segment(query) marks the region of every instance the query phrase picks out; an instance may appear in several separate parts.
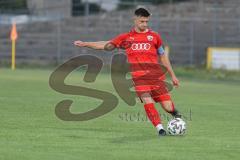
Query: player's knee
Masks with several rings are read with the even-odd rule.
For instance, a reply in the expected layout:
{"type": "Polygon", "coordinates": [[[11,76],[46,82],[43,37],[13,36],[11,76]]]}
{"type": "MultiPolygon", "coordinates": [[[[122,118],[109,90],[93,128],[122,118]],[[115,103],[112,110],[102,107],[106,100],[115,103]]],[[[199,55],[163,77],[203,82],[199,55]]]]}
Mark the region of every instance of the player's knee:
{"type": "Polygon", "coordinates": [[[143,94],[141,97],[141,98],[144,103],[145,104],[154,103],[154,102],[150,95],[148,94],[143,94]]]}

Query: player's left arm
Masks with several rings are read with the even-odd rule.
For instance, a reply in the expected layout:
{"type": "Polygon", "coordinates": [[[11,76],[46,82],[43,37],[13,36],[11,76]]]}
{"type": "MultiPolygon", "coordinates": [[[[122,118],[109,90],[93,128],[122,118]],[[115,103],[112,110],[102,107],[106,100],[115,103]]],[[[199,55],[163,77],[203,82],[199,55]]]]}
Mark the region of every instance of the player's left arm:
{"type": "Polygon", "coordinates": [[[179,86],[179,81],[174,72],[168,56],[165,52],[162,46],[158,49],[158,51],[159,59],[161,64],[165,67],[166,67],[168,72],[170,75],[172,79],[173,85],[177,87],[179,86]]]}
{"type": "Polygon", "coordinates": [[[167,68],[167,70],[169,73],[172,79],[173,85],[177,87],[179,86],[179,81],[174,72],[172,68],[172,66],[170,62],[169,58],[163,47],[163,42],[159,34],[156,34],[157,42],[156,46],[157,48],[157,53],[159,56],[159,60],[162,65],[167,68]]]}

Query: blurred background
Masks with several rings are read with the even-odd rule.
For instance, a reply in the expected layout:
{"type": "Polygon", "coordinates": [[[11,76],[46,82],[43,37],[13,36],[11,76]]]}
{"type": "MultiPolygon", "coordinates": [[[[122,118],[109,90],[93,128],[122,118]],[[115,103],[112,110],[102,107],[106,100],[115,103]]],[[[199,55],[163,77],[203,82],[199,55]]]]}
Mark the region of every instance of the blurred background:
{"type": "MultiPolygon", "coordinates": [[[[83,48],[83,50],[73,46],[73,40],[91,41],[108,40],[121,33],[129,31],[132,26],[132,17],[134,9],[140,5],[144,5],[153,13],[150,24],[152,29],[160,33],[166,46],[170,47],[170,57],[174,65],[206,67],[207,62],[207,51],[208,47],[238,48],[240,45],[240,0],[138,0],[0,0],[0,65],[7,66],[11,63],[11,42],[10,35],[13,23],[16,23],[18,37],[16,43],[16,61],[17,65],[37,65],[43,66],[60,64],[72,57],[82,54],[95,54],[102,58],[106,64],[110,63],[112,53],[101,51],[96,51],[83,48]]],[[[232,58],[237,60],[235,69],[239,70],[239,57],[240,51],[237,51],[232,58]]],[[[226,69],[226,66],[220,64],[220,68],[226,69]]]]}
{"type": "MultiPolygon", "coordinates": [[[[239,160],[240,152],[239,102],[240,88],[240,0],[0,0],[0,141],[0,160],[26,160],[30,159],[39,160],[80,160],[95,160],[102,159],[106,160],[123,159],[140,160],[147,159],[190,160],[194,159],[199,160],[239,160]],[[171,91],[172,98],[187,124],[187,134],[181,137],[167,136],[163,138],[159,138],[155,129],[147,119],[143,105],[137,97],[135,107],[129,105],[123,101],[114,87],[110,72],[111,57],[115,53],[75,47],[72,43],[76,40],[89,41],[109,40],[120,33],[129,31],[133,24],[132,20],[133,12],[138,5],[146,6],[152,13],[150,24],[151,28],[161,34],[165,46],[169,48],[169,54],[175,72],[180,81],[180,87],[171,91]],[[84,87],[96,90],[96,97],[100,97],[98,90],[107,93],[118,99],[117,107],[108,114],[84,122],[76,121],[65,121],[58,118],[55,111],[57,105],[64,100],[73,101],[69,111],[74,114],[83,113],[94,109],[102,103],[101,99],[73,93],[62,90],[53,90],[49,84],[49,78],[55,68],[70,59],[70,58],[85,54],[94,54],[103,60],[106,66],[97,77],[95,82],[84,81],[86,66],[80,67],[69,74],[64,82],[68,86],[84,87]]],[[[156,103],[156,107],[161,115],[164,127],[166,127],[170,116],[156,103]]],[[[108,98],[107,102],[111,102],[113,98],[108,98]]],[[[56,85],[59,81],[56,76],[56,85]]]]}

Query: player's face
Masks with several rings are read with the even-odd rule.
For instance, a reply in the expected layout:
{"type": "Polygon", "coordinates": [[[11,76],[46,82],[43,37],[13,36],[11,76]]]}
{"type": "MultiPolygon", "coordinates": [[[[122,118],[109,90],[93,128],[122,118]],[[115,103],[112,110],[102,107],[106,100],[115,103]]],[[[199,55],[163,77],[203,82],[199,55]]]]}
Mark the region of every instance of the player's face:
{"type": "Polygon", "coordinates": [[[137,27],[140,31],[144,31],[148,28],[148,24],[150,17],[135,17],[134,24],[135,22],[135,27],[137,27]]]}

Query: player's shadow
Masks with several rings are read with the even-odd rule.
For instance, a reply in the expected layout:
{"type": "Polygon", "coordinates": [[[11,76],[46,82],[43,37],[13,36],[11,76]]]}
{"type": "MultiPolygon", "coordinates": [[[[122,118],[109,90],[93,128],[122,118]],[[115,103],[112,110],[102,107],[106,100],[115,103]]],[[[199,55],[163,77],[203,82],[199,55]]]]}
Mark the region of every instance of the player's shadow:
{"type": "Polygon", "coordinates": [[[156,139],[175,138],[173,139],[178,138],[182,138],[186,137],[184,135],[176,136],[171,135],[167,134],[166,136],[159,136],[156,134],[157,135],[152,135],[150,136],[146,134],[145,135],[139,136],[126,136],[115,138],[114,138],[111,140],[109,141],[112,143],[117,143],[115,144],[124,143],[134,142],[145,141],[156,140],[156,139]]]}
{"type": "MultiPolygon", "coordinates": [[[[149,135],[148,133],[144,133],[141,135],[130,135],[132,136],[126,134],[126,136],[119,136],[117,137],[117,134],[122,131],[121,130],[111,129],[107,130],[104,128],[82,128],[84,127],[78,128],[66,128],[68,129],[62,128],[54,127],[54,129],[65,130],[67,130],[73,132],[75,131],[78,132],[77,134],[70,133],[62,135],[62,136],[73,139],[86,139],[90,137],[86,136],[84,135],[86,134],[80,135],[78,134],[82,132],[93,132],[97,134],[98,135],[97,133],[103,134],[104,133],[113,133],[113,135],[116,135],[116,137],[105,137],[103,138],[99,137],[97,138],[110,142],[108,143],[118,144],[123,143],[121,144],[132,142],[149,141],[159,139],[172,138],[176,138],[185,137],[184,135],[182,136],[177,136],[167,135],[163,137],[157,135],[157,134],[158,133],[149,135]]],[[[49,128],[53,129],[51,127],[47,127],[45,128],[49,128]]]]}
{"type": "Polygon", "coordinates": [[[123,143],[136,142],[143,141],[147,141],[156,139],[156,136],[153,136],[143,135],[141,136],[126,136],[114,138],[113,137],[110,141],[110,143],[117,143],[115,144],[123,143]]]}

